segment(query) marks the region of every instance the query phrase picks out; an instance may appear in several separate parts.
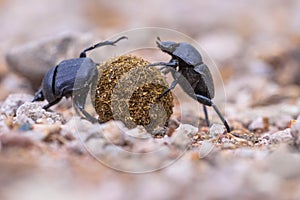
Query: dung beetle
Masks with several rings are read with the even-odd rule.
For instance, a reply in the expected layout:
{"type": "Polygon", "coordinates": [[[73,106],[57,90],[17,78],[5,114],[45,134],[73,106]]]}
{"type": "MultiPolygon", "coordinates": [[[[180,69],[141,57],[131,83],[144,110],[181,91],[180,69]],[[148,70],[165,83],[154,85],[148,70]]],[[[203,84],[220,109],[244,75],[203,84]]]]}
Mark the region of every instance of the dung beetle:
{"type": "Polygon", "coordinates": [[[127,37],[123,36],[114,41],[106,41],[100,42],[86,49],[81,52],[79,58],[75,58],[62,61],[57,65],[53,67],[48,71],[44,77],[40,88],[34,97],[33,102],[47,100],[48,104],[42,107],[45,110],[56,104],[64,97],[68,98],[75,92],[81,98],[74,98],[73,101],[75,110],[79,115],[80,111],[89,121],[96,122],[96,119],[84,110],[86,98],[91,85],[98,77],[97,64],[92,59],[87,57],[86,52],[102,46],[109,45],[115,45],[119,41],[123,39],[127,39],[127,37]]]}
{"type": "Polygon", "coordinates": [[[184,42],[180,43],[169,41],[161,41],[159,37],[157,37],[157,45],[160,50],[168,54],[173,58],[168,62],[159,62],[150,64],[149,66],[156,66],[160,65],[165,67],[160,68],[163,69],[169,66],[175,70],[171,70],[172,75],[174,79],[169,88],[164,91],[157,99],[158,101],[169,92],[174,89],[177,84],[181,85],[183,90],[190,96],[196,99],[199,103],[203,104],[203,108],[206,122],[208,126],[210,125],[206,106],[212,106],[215,111],[225,126],[228,133],[231,131],[230,127],[217,107],[212,101],[215,95],[213,79],[209,69],[206,64],[203,64],[202,57],[198,51],[193,46],[189,44],[184,42]],[[185,86],[187,82],[189,87],[185,86]]]}

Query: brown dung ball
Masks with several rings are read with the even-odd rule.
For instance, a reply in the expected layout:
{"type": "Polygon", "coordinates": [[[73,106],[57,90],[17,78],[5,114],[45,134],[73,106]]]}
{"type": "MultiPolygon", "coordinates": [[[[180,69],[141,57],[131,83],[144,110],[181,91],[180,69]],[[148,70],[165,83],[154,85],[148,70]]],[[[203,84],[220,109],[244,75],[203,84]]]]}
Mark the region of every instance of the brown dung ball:
{"type": "Polygon", "coordinates": [[[168,88],[168,84],[159,70],[153,67],[145,67],[150,63],[142,58],[130,55],[124,55],[112,59],[98,66],[99,76],[94,98],[96,112],[99,116],[98,118],[99,122],[106,122],[112,119],[121,121],[129,128],[133,128],[138,125],[142,125],[148,130],[152,130],[158,127],[165,125],[172,113],[173,103],[173,97],[170,92],[158,101],[156,101],[161,93],[168,88]]]}

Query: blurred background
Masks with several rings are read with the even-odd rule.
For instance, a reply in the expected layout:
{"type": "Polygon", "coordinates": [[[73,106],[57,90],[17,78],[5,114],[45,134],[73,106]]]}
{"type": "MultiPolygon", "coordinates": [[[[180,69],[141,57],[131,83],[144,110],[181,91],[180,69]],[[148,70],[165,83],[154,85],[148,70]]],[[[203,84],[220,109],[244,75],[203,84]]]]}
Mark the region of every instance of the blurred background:
{"type": "MultiPolygon", "coordinates": [[[[290,121],[299,115],[300,105],[300,0],[242,0],[238,1],[204,0],[191,0],[181,1],[167,0],[163,1],[157,0],[106,1],[102,0],[0,0],[0,100],[3,101],[10,93],[25,93],[34,94],[45,72],[59,61],[76,56],[86,46],[97,41],[106,39],[119,32],[130,29],[148,27],[162,27],[176,30],[196,40],[217,65],[222,77],[227,98],[226,105],[226,117],[231,123],[235,120],[247,125],[258,117],[269,116],[277,130],[287,128],[290,121]]],[[[231,154],[213,155],[213,159],[201,162],[192,155],[188,155],[173,166],[161,171],[140,176],[118,173],[105,167],[88,157],[77,157],[67,151],[60,149],[54,152],[46,150],[29,152],[26,156],[15,150],[6,155],[0,157],[0,183],[3,192],[13,199],[31,199],[47,194],[48,199],[80,199],[84,198],[95,199],[103,198],[118,199],[123,198],[126,193],[130,198],[157,199],[179,198],[192,199],[200,196],[214,199],[246,197],[250,199],[269,197],[275,198],[293,188],[295,196],[299,197],[299,180],[286,181],[290,176],[289,172],[299,178],[300,158],[288,160],[286,154],[266,160],[262,159],[267,153],[263,150],[261,154],[245,152],[236,153],[237,157],[246,159],[240,162],[231,154]],[[286,158],[287,168],[271,168],[281,164],[282,158],[286,158]],[[259,164],[248,165],[248,161],[256,157],[259,164]],[[295,165],[294,171],[289,169],[295,165]],[[266,174],[264,169],[270,170],[266,174]]],[[[224,87],[217,84],[216,87],[224,87]]]]}
{"type": "MultiPolygon", "coordinates": [[[[122,31],[135,28],[150,27],[162,27],[176,30],[195,39],[208,54],[218,66],[225,82],[225,89],[228,96],[228,100],[236,103],[235,93],[250,82],[254,84],[250,93],[254,93],[263,84],[264,80],[254,81],[260,76],[272,81],[271,89],[278,85],[299,84],[299,67],[298,60],[300,35],[300,2],[296,0],[252,1],[247,0],[222,2],[218,0],[206,1],[191,0],[187,1],[139,1],[135,0],[122,2],[94,0],[68,0],[64,1],[56,0],[30,0],[26,1],[12,0],[0,0],[0,22],[1,26],[0,39],[0,76],[1,90],[0,99],[4,99],[9,93],[23,91],[31,93],[36,90],[46,69],[64,59],[77,55],[83,46],[92,42],[102,40],[122,31]],[[44,51],[34,48],[29,45],[61,37],[62,33],[66,37],[71,37],[71,42],[76,43],[72,45],[67,43],[67,50],[57,53],[50,44],[44,51]],[[31,63],[32,59],[41,60],[38,67],[31,63]],[[18,60],[14,62],[6,62],[7,58],[11,53],[11,60],[18,60]],[[230,85],[232,79],[237,81],[230,85]],[[17,49],[25,45],[25,48],[17,49]],[[240,77],[244,78],[240,82],[240,77]],[[37,76],[33,75],[38,72],[37,76]]],[[[240,95],[241,102],[244,106],[246,98],[240,95]]],[[[246,97],[259,101],[256,97],[246,97]]]]}

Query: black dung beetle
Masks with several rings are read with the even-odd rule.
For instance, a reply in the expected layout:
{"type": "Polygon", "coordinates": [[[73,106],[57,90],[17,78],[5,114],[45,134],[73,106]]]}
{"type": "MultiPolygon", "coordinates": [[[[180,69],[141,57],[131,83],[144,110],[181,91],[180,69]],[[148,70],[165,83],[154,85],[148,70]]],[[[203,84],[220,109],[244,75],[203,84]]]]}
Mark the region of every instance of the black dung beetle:
{"type": "Polygon", "coordinates": [[[178,43],[170,41],[161,41],[159,37],[157,37],[157,46],[164,52],[168,54],[173,58],[168,62],[160,62],[151,64],[148,66],[156,66],[160,65],[165,66],[160,69],[171,67],[175,70],[171,70],[174,80],[169,88],[164,91],[156,100],[159,100],[165,95],[173,89],[177,84],[181,85],[183,90],[190,96],[196,99],[199,103],[203,104],[203,108],[207,125],[209,126],[209,122],[207,110],[206,106],[212,106],[225,126],[228,133],[231,131],[230,127],[217,107],[212,101],[214,97],[214,85],[211,73],[207,65],[202,62],[202,57],[198,51],[191,45],[187,43],[178,43]],[[188,81],[189,87],[184,86],[188,81]]]}
{"type": "Polygon", "coordinates": [[[89,121],[96,122],[96,119],[84,110],[86,98],[91,85],[98,77],[97,64],[91,59],[86,56],[86,52],[102,46],[109,45],[115,45],[119,41],[123,39],[127,39],[127,37],[123,36],[114,41],[104,41],[96,44],[88,48],[81,52],[79,58],[64,60],[54,67],[51,68],[45,75],[40,88],[34,97],[33,102],[38,101],[43,101],[45,98],[49,103],[43,107],[43,109],[47,109],[56,104],[64,97],[68,98],[75,92],[81,98],[74,98],[73,101],[75,110],[79,115],[80,111],[89,121]],[[75,81],[77,81],[75,86],[74,88],[75,81]]]}

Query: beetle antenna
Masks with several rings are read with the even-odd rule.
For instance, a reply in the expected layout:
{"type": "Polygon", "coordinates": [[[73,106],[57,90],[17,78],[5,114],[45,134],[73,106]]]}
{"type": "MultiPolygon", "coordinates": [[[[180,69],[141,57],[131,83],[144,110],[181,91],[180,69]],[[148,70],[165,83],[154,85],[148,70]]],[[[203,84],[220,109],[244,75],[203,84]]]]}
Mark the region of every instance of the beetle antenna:
{"type": "Polygon", "coordinates": [[[108,41],[100,42],[88,48],[81,52],[80,57],[81,58],[86,57],[86,52],[102,46],[110,45],[114,46],[117,42],[123,39],[129,39],[125,36],[123,36],[114,41],[108,41]]]}
{"type": "Polygon", "coordinates": [[[33,100],[32,101],[32,102],[39,101],[43,101],[45,99],[44,95],[42,91],[42,89],[41,87],[35,95],[33,100]]]}
{"type": "Polygon", "coordinates": [[[161,40],[159,36],[157,38],[156,44],[159,46],[161,44],[161,40]]]}

